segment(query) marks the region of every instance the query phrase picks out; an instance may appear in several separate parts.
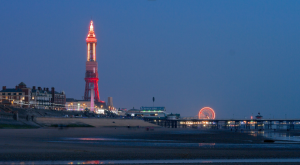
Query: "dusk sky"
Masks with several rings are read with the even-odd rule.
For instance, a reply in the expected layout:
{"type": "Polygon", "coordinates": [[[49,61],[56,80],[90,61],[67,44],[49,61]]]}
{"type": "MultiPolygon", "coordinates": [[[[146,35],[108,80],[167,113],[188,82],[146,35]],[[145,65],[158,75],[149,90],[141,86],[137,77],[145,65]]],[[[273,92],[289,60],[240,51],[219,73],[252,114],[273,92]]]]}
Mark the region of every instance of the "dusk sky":
{"type": "Polygon", "coordinates": [[[238,0],[234,1],[168,0],[118,0],[96,1],[8,1],[0,0],[0,68],[1,72],[0,85],[12,88],[22,81],[28,86],[55,87],[57,91],[65,91],[68,98],[82,99],[85,85],[86,40],[90,21],[94,20],[94,27],[97,39],[97,56],[99,76],[99,85],[100,99],[106,101],[109,96],[113,97],[115,108],[138,108],[142,106],[152,106],[152,97],[156,97],[155,106],[165,106],[169,113],[179,113],[183,116],[196,116],[199,110],[205,106],[211,107],[215,110],[217,118],[243,118],[255,115],[259,112],[266,118],[284,118],[286,113],[288,118],[299,118],[300,114],[300,12],[300,1],[253,0],[245,1],[238,0]]]}

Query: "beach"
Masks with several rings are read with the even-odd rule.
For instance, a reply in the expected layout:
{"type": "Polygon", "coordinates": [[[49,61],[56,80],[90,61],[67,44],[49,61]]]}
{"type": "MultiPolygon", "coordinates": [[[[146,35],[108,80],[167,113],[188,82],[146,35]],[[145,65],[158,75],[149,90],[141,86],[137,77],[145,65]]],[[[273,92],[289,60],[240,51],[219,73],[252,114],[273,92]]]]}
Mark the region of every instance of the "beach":
{"type": "Polygon", "coordinates": [[[300,154],[299,152],[300,144],[264,143],[265,137],[250,133],[244,133],[227,130],[209,130],[187,129],[156,128],[148,131],[144,128],[105,127],[99,128],[65,128],[61,129],[55,128],[23,129],[1,129],[0,144],[0,161],[29,161],[64,160],[68,161],[85,160],[141,160],[186,159],[233,159],[266,158],[299,158],[300,154]]]}

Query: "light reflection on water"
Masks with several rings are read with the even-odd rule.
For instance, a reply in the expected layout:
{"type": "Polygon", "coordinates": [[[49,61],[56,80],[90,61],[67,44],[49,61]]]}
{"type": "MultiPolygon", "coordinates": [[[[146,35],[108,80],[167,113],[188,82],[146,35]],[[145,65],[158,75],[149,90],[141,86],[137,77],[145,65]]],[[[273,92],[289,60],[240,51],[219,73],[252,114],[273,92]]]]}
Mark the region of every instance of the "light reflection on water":
{"type": "MultiPolygon", "coordinates": [[[[48,141],[54,143],[62,143],[85,144],[89,145],[112,146],[127,146],[132,147],[130,146],[145,147],[170,147],[205,148],[278,148],[293,148],[300,149],[300,138],[297,136],[291,136],[287,133],[276,132],[268,130],[269,131],[244,131],[243,133],[249,134],[253,136],[262,136],[266,138],[275,140],[276,144],[264,143],[247,143],[243,144],[229,143],[191,143],[182,141],[170,140],[135,139],[117,138],[92,137],[76,138],[63,138],[56,140],[48,141]],[[287,145],[286,143],[293,143],[287,145]]],[[[253,140],[248,140],[251,142],[253,140]]]]}
{"type": "Polygon", "coordinates": [[[154,139],[156,140],[148,139],[125,139],[121,138],[123,139],[119,138],[62,138],[63,140],[78,141],[135,141],[133,142],[138,141],[151,141],[149,142],[155,141],[153,142],[157,141],[155,142],[166,141],[175,141],[173,140],[158,140],[154,139]]]}
{"type": "Polygon", "coordinates": [[[295,159],[291,158],[276,159],[270,158],[272,159],[187,159],[157,160],[99,160],[79,161],[0,161],[0,165],[40,165],[51,164],[55,165],[60,164],[156,164],[160,163],[162,164],[166,163],[173,164],[177,164],[198,163],[243,163],[247,162],[258,163],[258,162],[262,163],[283,162],[291,162],[296,163],[300,162],[300,159],[298,158],[295,159]]]}
{"type": "Polygon", "coordinates": [[[177,142],[179,143],[169,142],[131,142],[111,141],[50,141],[48,142],[59,143],[64,143],[81,144],[85,144],[105,146],[126,146],[133,147],[131,146],[140,147],[178,147],[199,148],[287,148],[293,148],[300,149],[300,144],[265,144],[267,143],[259,144],[245,144],[225,143],[183,143],[177,142]]]}
{"type": "Polygon", "coordinates": [[[289,132],[284,133],[276,132],[268,130],[269,131],[249,131],[248,133],[253,136],[262,136],[269,139],[280,141],[285,141],[296,142],[300,142],[300,137],[298,136],[293,136],[288,133],[289,132]]]}

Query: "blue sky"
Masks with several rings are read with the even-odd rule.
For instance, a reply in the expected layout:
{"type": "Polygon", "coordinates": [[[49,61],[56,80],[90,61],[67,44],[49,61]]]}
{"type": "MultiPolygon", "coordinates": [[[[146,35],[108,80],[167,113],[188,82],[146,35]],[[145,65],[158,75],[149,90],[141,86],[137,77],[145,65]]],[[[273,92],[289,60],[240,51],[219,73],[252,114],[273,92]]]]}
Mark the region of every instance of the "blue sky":
{"type": "Polygon", "coordinates": [[[68,97],[80,99],[84,95],[86,48],[85,38],[88,32],[89,23],[92,17],[98,42],[97,49],[97,57],[100,80],[99,81],[100,99],[106,101],[109,96],[113,97],[115,107],[128,108],[152,105],[152,96],[156,97],[155,106],[166,106],[168,112],[179,113],[183,116],[195,116],[202,107],[209,106],[215,110],[217,118],[246,117],[259,112],[266,118],[275,117],[283,117],[294,118],[300,116],[299,73],[300,15],[299,11],[300,1],[278,1],[274,0],[266,1],[247,1],[155,0],[64,1],[2,1],[0,3],[0,52],[1,86],[13,87],[21,81],[25,82],[28,86],[55,87],[58,92],[64,90],[68,97]]]}

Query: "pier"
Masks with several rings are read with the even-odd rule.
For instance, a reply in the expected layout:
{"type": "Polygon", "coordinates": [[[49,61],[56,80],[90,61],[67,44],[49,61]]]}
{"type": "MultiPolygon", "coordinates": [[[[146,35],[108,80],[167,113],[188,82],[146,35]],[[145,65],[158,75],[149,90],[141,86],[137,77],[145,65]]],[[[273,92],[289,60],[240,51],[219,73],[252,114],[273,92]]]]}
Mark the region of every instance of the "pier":
{"type": "Polygon", "coordinates": [[[174,120],[166,119],[144,118],[145,121],[164,127],[171,128],[200,128],[221,129],[288,129],[286,130],[295,129],[300,129],[300,119],[172,119],[174,120]]]}

